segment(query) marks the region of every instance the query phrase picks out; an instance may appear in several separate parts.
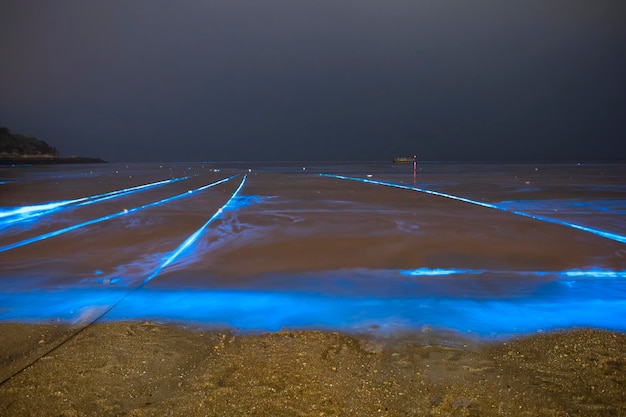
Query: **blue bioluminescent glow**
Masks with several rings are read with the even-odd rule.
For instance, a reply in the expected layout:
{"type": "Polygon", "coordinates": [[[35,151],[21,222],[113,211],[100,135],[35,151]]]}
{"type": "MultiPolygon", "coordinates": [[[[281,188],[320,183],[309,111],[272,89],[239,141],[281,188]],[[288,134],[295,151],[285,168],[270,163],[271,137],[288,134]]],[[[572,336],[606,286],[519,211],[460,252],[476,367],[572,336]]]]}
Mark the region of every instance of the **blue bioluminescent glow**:
{"type": "Polygon", "coordinates": [[[89,199],[88,201],[82,202],[76,205],[81,206],[88,205],[115,198],[139,191],[151,188],[162,185],[170,184],[191,178],[193,176],[185,176],[161,181],[157,182],[134,187],[117,191],[115,191],[97,196],[88,197],[89,199]]]}
{"type": "Polygon", "coordinates": [[[286,328],[305,328],[309,327],[356,331],[371,331],[374,325],[379,333],[420,329],[426,326],[435,329],[452,330],[485,338],[501,338],[516,334],[579,326],[600,326],[604,328],[625,331],[626,325],[621,318],[626,311],[626,301],[622,299],[594,299],[584,300],[561,297],[526,299],[488,299],[479,301],[467,298],[427,297],[386,298],[376,297],[352,297],[281,291],[234,291],[230,290],[185,291],[149,291],[135,292],[108,315],[106,320],[149,319],[189,320],[214,325],[226,325],[245,330],[277,331],[286,328]]]}
{"type": "Polygon", "coordinates": [[[146,288],[129,293],[119,288],[71,289],[39,292],[0,293],[0,321],[46,322],[51,319],[80,323],[91,320],[106,310],[105,320],[126,320],[187,321],[206,324],[210,326],[230,326],[241,330],[272,331],[288,328],[311,328],[350,331],[373,331],[381,333],[410,330],[419,330],[426,326],[435,330],[450,330],[484,339],[505,338],[515,335],[581,326],[626,331],[626,302],[622,280],[615,280],[616,293],[599,293],[595,290],[599,284],[594,280],[574,280],[577,285],[550,285],[547,291],[529,292],[523,297],[503,297],[496,296],[476,298],[450,294],[434,296],[430,293],[385,297],[370,295],[325,294],[315,291],[261,289],[257,290],[155,289],[146,288]]]}
{"type": "Polygon", "coordinates": [[[345,180],[356,181],[366,183],[416,191],[428,194],[447,198],[509,213],[541,221],[565,226],[597,235],[605,238],[623,243],[626,243],[626,236],[600,230],[556,219],[515,210],[510,210],[505,207],[496,205],[436,191],[375,180],[331,174],[320,174],[320,176],[345,180]]]}
{"type": "Polygon", "coordinates": [[[457,275],[473,275],[488,274],[511,275],[539,275],[537,276],[551,275],[569,277],[592,278],[626,278],[626,271],[613,271],[602,269],[576,270],[558,271],[503,271],[454,269],[436,268],[419,268],[410,270],[399,270],[400,274],[414,276],[434,276],[457,275]]]}
{"type": "Polygon", "coordinates": [[[143,281],[142,286],[157,276],[163,269],[169,265],[200,237],[210,223],[212,223],[234,199],[242,188],[246,180],[247,176],[245,174],[237,189],[233,193],[226,203],[221,207],[197,230],[191,235],[175,250],[165,258],[161,265],[156,269],[143,281]]]}
{"type": "Polygon", "coordinates": [[[446,275],[469,274],[480,274],[484,272],[484,270],[468,270],[456,269],[434,268],[435,269],[427,268],[419,268],[417,269],[409,270],[405,270],[401,271],[402,274],[416,276],[441,276],[446,275]]]}
{"type": "MultiPolygon", "coordinates": [[[[271,331],[293,328],[306,328],[385,333],[397,331],[418,331],[425,327],[437,330],[453,331],[483,339],[503,339],[514,335],[580,326],[626,331],[626,321],[622,320],[626,312],[626,271],[613,271],[600,269],[549,271],[499,271],[424,267],[412,270],[368,270],[362,269],[321,271],[281,276],[284,284],[269,288],[238,289],[157,289],[140,286],[131,291],[115,286],[99,286],[95,288],[56,288],[46,291],[36,290],[0,292],[0,321],[14,321],[44,323],[52,320],[83,325],[103,317],[107,320],[136,320],[181,321],[203,323],[209,326],[230,326],[240,330],[271,331]]],[[[199,238],[197,231],[166,258],[150,279],[175,260],[199,238]]]]}
{"type": "Polygon", "coordinates": [[[61,229],[40,235],[0,247],[0,253],[4,252],[30,244],[61,235],[78,229],[125,215],[141,210],[169,202],[188,196],[230,180],[236,176],[232,176],[216,182],[208,184],[198,188],[177,195],[136,207],[130,209],[126,209],[116,213],[87,221],[61,229]]]}
{"type": "Polygon", "coordinates": [[[566,271],[562,272],[563,275],[569,277],[574,277],[597,278],[626,278],[626,271],[610,271],[604,270],[598,269],[600,270],[574,270],[566,271]]]}
{"type": "Polygon", "coordinates": [[[76,199],[53,202],[10,209],[0,209],[0,219],[7,218],[0,222],[0,227],[25,220],[34,217],[40,216],[51,213],[63,207],[75,205],[79,206],[88,205],[145,190],[151,188],[184,180],[191,177],[187,176],[150,183],[91,196],[84,197],[76,199]]]}
{"type": "Polygon", "coordinates": [[[530,218],[550,223],[557,224],[594,234],[605,238],[623,243],[626,243],[626,236],[614,233],[608,232],[593,228],[577,224],[556,219],[543,216],[535,215],[529,213],[518,211],[509,211],[505,209],[497,208],[500,210],[504,211],[521,216],[530,218]]]}
{"type": "Polygon", "coordinates": [[[556,200],[552,199],[543,199],[541,200],[513,200],[499,201],[498,206],[506,208],[511,211],[516,210],[548,213],[556,211],[574,214],[582,214],[589,213],[590,211],[609,214],[623,215],[626,214],[626,201],[620,200],[595,199],[591,202],[589,201],[570,199],[560,199],[556,200]]]}

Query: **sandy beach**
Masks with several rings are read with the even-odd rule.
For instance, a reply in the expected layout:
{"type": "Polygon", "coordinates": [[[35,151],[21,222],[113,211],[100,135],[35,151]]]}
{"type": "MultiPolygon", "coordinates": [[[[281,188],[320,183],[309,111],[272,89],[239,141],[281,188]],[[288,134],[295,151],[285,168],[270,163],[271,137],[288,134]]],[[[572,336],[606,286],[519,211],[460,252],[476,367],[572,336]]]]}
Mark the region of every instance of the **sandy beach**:
{"type": "Polygon", "coordinates": [[[496,1],[492,0],[402,1],[157,1],[0,0],[0,220],[0,417],[135,417],[146,416],[371,417],[626,417],[626,38],[626,0],[496,1]]]}
{"type": "Polygon", "coordinates": [[[411,174],[387,164],[339,164],[314,167],[258,165],[252,169],[198,165],[125,165],[36,167],[26,172],[11,171],[5,176],[6,206],[16,210],[4,219],[0,251],[0,416],[626,416],[626,357],[624,261],[623,166],[438,166],[425,166],[416,185],[411,174]],[[54,209],[37,204],[56,201],[54,209]],[[349,175],[322,176],[321,171],[349,175]]]}
{"type": "MultiPolygon", "coordinates": [[[[14,416],[278,416],[621,416],[626,415],[626,334],[584,329],[530,336],[504,342],[475,343],[452,336],[423,332],[384,338],[364,335],[348,335],[334,332],[302,331],[242,335],[227,331],[211,331],[145,322],[114,322],[92,325],[0,386],[0,416],[14,416]]],[[[4,369],[12,364],[5,352],[15,351],[14,341],[23,338],[40,338],[38,344],[43,349],[52,341],[45,338],[63,334],[63,329],[40,325],[2,324],[1,358],[4,369]]]]}

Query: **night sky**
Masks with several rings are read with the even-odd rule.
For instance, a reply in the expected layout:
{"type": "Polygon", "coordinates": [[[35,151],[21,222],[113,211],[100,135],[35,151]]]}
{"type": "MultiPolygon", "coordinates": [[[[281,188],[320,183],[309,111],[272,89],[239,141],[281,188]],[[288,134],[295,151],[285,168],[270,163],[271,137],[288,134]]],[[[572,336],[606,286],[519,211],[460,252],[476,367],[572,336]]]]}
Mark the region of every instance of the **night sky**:
{"type": "Polygon", "coordinates": [[[190,0],[186,1],[140,0],[133,1],[3,0],[0,4],[0,126],[43,139],[60,150],[63,156],[80,155],[121,162],[239,160],[385,160],[416,153],[421,160],[626,160],[626,0],[190,0]]]}

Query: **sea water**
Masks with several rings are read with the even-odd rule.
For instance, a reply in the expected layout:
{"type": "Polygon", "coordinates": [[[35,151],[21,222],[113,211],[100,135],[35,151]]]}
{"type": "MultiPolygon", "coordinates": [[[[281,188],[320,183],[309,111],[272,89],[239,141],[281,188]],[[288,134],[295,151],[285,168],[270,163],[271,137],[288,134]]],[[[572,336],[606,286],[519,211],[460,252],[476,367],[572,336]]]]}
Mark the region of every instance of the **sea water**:
{"type": "Polygon", "coordinates": [[[315,162],[207,162],[193,163],[8,166],[0,168],[0,321],[85,325],[97,319],[172,321],[256,331],[308,328],[354,332],[450,331],[483,339],[495,339],[548,330],[587,327],[626,331],[626,164],[492,164],[420,163],[416,164],[315,162]]]}

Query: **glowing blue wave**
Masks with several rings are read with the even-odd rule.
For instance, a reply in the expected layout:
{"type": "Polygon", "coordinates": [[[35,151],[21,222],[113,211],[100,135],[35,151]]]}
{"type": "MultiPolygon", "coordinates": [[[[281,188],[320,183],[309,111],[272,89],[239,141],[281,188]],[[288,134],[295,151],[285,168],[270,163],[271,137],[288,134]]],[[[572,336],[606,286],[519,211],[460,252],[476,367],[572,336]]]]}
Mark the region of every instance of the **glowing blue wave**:
{"type": "Polygon", "coordinates": [[[399,270],[400,274],[412,276],[436,276],[459,275],[497,274],[502,275],[536,275],[540,276],[547,275],[551,275],[569,277],[598,278],[626,278],[626,271],[614,271],[602,269],[578,270],[556,271],[501,271],[479,270],[453,269],[437,268],[420,268],[409,270],[399,270]]]}
{"type": "Polygon", "coordinates": [[[617,241],[622,243],[626,243],[626,236],[600,230],[556,219],[515,210],[510,210],[505,207],[496,205],[436,191],[375,180],[352,177],[330,174],[320,174],[320,176],[345,180],[356,181],[366,183],[416,191],[428,194],[447,198],[509,213],[524,217],[530,218],[541,221],[565,226],[590,233],[612,240],[617,241]]]}
{"type": "Polygon", "coordinates": [[[513,335],[581,326],[626,331],[626,300],[622,297],[604,298],[600,297],[574,298],[570,296],[572,290],[560,286],[560,292],[544,296],[505,299],[493,298],[478,300],[470,298],[421,296],[388,298],[375,296],[357,297],[319,294],[314,292],[275,290],[167,290],[145,289],[128,294],[120,289],[96,289],[0,294],[0,302],[5,308],[0,313],[0,321],[47,322],[51,319],[82,323],[85,317],[92,317],[124,295],[123,300],[105,315],[104,320],[166,320],[202,323],[211,326],[231,326],[239,330],[276,331],[286,328],[308,328],[381,333],[408,330],[418,331],[426,326],[435,330],[450,330],[483,338],[506,338],[513,335]]]}
{"type": "Polygon", "coordinates": [[[596,270],[571,270],[562,272],[563,275],[569,277],[578,277],[601,278],[626,278],[626,271],[618,271],[596,270]]]}
{"type": "Polygon", "coordinates": [[[240,291],[226,290],[193,290],[157,291],[153,290],[134,293],[107,316],[106,320],[149,319],[183,320],[216,325],[226,325],[245,330],[278,331],[285,328],[310,328],[355,331],[375,331],[383,333],[396,331],[421,329],[427,326],[434,329],[450,330],[486,338],[504,338],[510,335],[578,326],[597,327],[622,331],[626,330],[626,324],[622,318],[626,311],[626,301],[622,299],[571,299],[566,297],[515,299],[488,299],[479,301],[469,298],[427,297],[386,298],[376,297],[354,297],[285,291],[257,290],[240,291]]]}
{"type": "Polygon", "coordinates": [[[484,270],[465,270],[461,269],[429,268],[419,268],[417,269],[409,270],[405,270],[401,271],[401,274],[415,276],[441,276],[446,275],[469,274],[481,274],[485,272],[484,270]]]}
{"type": "Polygon", "coordinates": [[[186,176],[184,177],[174,178],[131,188],[104,194],[100,195],[101,196],[89,197],[91,199],[76,205],[80,206],[88,205],[107,200],[115,198],[142,190],[151,188],[162,185],[169,184],[188,179],[193,176],[186,176]]]}
{"type": "Polygon", "coordinates": [[[151,183],[91,196],[84,197],[76,199],[53,202],[42,204],[21,207],[13,209],[5,210],[0,211],[0,218],[9,218],[0,222],[0,227],[13,223],[22,221],[33,217],[40,216],[51,213],[63,207],[74,205],[81,206],[88,205],[107,200],[119,197],[158,186],[172,183],[190,178],[189,176],[185,176],[151,183]]]}
{"type": "Polygon", "coordinates": [[[232,176],[210,184],[167,198],[129,209],[126,209],[116,213],[87,221],[61,229],[40,235],[4,246],[0,248],[0,253],[57,236],[91,225],[132,213],[151,207],[176,200],[188,196],[230,180],[236,176],[232,176]]]}
{"type": "Polygon", "coordinates": [[[547,199],[541,200],[522,200],[502,201],[497,204],[501,207],[505,207],[509,210],[517,210],[550,213],[557,210],[561,213],[572,214],[586,214],[591,211],[606,214],[622,215],[626,214],[626,202],[623,200],[598,200],[594,199],[593,202],[570,199],[561,199],[557,200],[547,199]]]}
{"type": "MultiPolygon", "coordinates": [[[[513,335],[581,326],[626,331],[626,297],[626,271],[589,270],[541,271],[512,271],[526,279],[504,280],[497,276],[471,278],[467,274],[498,274],[498,271],[467,270],[439,268],[420,268],[415,270],[338,270],[284,276],[284,285],[272,288],[232,289],[157,289],[138,286],[131,291],[110,286],[89,289],[57,288],[46,291],[18,291],[0,292],[0,321],[48,322],[52,319],[83,324],[103,317],[107,320],[149,320],[203,323],[209,326],[231,326],[239,330],[276,331],[285,328],[305,328],[367,332],[418,331],[426,326],[435,330],[454,331],[483,338],[506,338],[513,335]],[[393,279],[398,274],[419,275],[417,280],[393,279]],[[449,281],[446,276],[465,273],[464,279],[449,281]],[[344,291],[336,291],[338,285],[344,291]]],[[[162,261],[163,265],[146,280],[151,279],[192,245],[205,227],[202,227],[162,261]]]]}
{"type": "Polygon", "coordinates": [[[151,275],[146,278],[141,285],[143,285],[154,278],[166,267],[175,261],[177,257],[195,242],[202,234],[210,223],[212,223],[234,199],[242,188],[246,180],[247,176],[245,174],[237,189],[233,193],[227,202],[221,207],[197,230],[184,241],[180,246],[164,259],[163,263],[158,268],[153,271],[151,275]]]}

